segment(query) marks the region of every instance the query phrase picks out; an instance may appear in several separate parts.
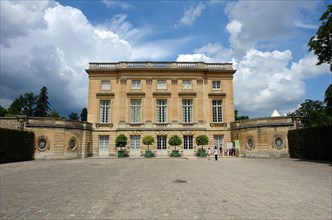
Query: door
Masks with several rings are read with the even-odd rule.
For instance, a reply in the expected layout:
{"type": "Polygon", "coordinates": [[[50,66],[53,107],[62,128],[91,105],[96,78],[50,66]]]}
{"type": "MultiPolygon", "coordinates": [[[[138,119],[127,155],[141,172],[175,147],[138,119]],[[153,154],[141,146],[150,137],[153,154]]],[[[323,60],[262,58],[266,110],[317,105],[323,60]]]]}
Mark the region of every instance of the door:
{"type": "Polygon", "coordinates": [[[165,135],[157,135],[157,156],[167,156],[167,136],[165,135]]]}
{"type": "Polygon", "coordinates": [[[130,138],[130,156],[132,157],[136,157],[140,156],[140,136],[138,135],[131,135],[130,138]]]}
{"type": "Polygon", "coordinates": [[[223,135],[216,135],[212,136],[214,137],[214,147],[217,146],[219,151],[220,147],[222,147],[222,152],[220,152],[222,157],[223,156],[225,155],[225,149],[226,151],[224,144],[224,139],[223,135]]]}
{"type": "Polygon", "coordinates": [[[183,138],[183,145],[184,149],[183,154],[186,156],[194,156],[193,141],[193,135],[184,135],[183,138]]]}
{"type": "Polygon", "coordinates": [[[99,157],[108,157],[109,155],[109,136],[105,135],[100,135],[99,138],[99,157]]]}

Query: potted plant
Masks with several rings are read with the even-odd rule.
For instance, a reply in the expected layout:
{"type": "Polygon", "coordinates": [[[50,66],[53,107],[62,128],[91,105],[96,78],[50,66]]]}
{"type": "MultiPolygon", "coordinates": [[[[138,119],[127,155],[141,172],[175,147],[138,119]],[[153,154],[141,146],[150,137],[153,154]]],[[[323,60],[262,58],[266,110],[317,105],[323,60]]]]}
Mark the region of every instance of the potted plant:
{"type": "Polygon", "coordinates": [[[199,150],[199,156],[202,157],[206,157],[206,152],[204,148],[202,147],[207,144],[208,144],[208,137],[205,135],[200,135],[196,137],[196,143],[199,147],[200,145],[202,146],[199,150]]]}
{"type": "Polygon", "coordinates": [[[124,150],[122,150],[122,147],[126,147],[127,143],[127,139],[126,135],[122,134],[118,135],[115,141],[116,143],[116,147],[120,147],[120,150],[118,150],[118,157],[124,157],[124,150]]]}
{"type": "Polygon", "coordinates": [[[176,151],[176,146],[178,146],[182,144],[182,141],[180,137],[176,135],[172,135],[174,136],[171,136],[168,142],[170,145],[175,147],[173,151],[172,152],[171,156],[175,157],[179,157],[180,155],[178,151],[177,149],[176,151]]]}
{"type": "Polygon", "coordinates": [[[152,155],[152,153],[150,149],[149,148],[150,145],[154,143],[154,138],[151,136],[145,136],[142,141],[143,141],[143,144],[148,146],[148,149],[145,153],[145,157],[151,157],[152,155]]]}

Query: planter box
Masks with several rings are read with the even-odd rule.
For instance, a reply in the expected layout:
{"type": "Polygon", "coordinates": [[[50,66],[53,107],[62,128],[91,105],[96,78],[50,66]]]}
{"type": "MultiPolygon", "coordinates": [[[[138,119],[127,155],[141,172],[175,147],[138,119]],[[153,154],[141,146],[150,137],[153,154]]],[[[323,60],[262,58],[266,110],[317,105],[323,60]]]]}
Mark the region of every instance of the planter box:
{"type": "Polygon", "coordinates": [[[118,157],[124,157],[124,150],[119,150],[118,153],[118,157]]]}
{"type": "Polygon", "coordinates": [[[145,153],[145,157],[152,157],[152,152],[149,150],[148,149],[145,153]]]}
{"type": "Polygon", "coordinates": [[[206,157],[207,155],[205,150],[203,149],[204,150],[200,149],[199,150],[199,156],[202,157],[206,157]]]}
{"type": "Polygon", "coordinates": [[[180,155],[178,151],[179,150],[173,150],[172,153],[172,157],[180,157],[180,155]]]}

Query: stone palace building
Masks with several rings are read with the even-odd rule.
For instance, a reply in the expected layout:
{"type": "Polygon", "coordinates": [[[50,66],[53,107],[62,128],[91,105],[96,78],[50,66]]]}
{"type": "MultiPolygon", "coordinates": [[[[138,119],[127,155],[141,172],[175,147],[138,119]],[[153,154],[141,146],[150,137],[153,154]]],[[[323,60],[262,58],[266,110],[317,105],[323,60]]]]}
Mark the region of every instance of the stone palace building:
{"type": "Polygon", "coordinates": [[[275,117],[252,119],[238,122],[234,122],[234,110],[233,77],[236,71],[232,67],[232,63],[175,62],[119,62],[117,63],[90,63],[87,72],[89,79],[88,108],[88,122],[76,122],[59,119],[18,117],[10,118],[1,118],[0,126],[33,130],[36,136],[36,159],[69,158],[83,158],[88,156],[99,157],[115,157],[118,150],[115,145],[115,139],[120,134],[124,134],[129,138],[126,150],[129,157],[139,157],[143,156],[148,146],[143,145],[142,138],[148,135],[154,137],[155,143],[149,147],[156,157],[169,157],[173,149],[167,142],[172,135],[178,135],[182,140],[182,144],[177,148],[182,156],[196,156],[199,148],[194,139],[200,135],[206,135],[209,140],[208,147],[221,146],[225,149],[236,147],[239,152],[239,156],[250,157],[288,157],[287,136],[288,129],[294,129],[294,123],[290,117],[275,117]]]}

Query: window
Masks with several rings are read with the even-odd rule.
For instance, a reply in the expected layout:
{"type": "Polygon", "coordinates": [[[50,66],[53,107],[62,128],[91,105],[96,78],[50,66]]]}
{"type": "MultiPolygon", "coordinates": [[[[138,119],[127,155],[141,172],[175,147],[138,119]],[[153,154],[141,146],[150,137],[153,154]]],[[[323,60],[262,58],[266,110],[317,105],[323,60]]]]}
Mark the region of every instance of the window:
{"type": "Polygon", "coordinates": [[[131,99],[130,102],[130,121],[133,123],[140,123],[141,121],[142,112],[141,99],[131,99]]]}
{"type": "Polygon", "coordinates": [[[193,100],[191,99],[183,99],[182,102],[182,115],[183,123],[192,123],[193,121],[193,100]]]}
{"type": "Polygon", "coordinates": [[[219,81],[212,81],[212,89],[215,90],[220,90],[221,88],[221,82],[219,81]]]}
{"type": "Polygon", "coordinates": [[[102,81],[101,84],[101,90],[110,90],[111,88],[111,86],[110,81],[102,81]]]}
{"type": "Polygon", "coordinates": [[[158,99],[156,100],[157,104],[156,102],[157,108],[157,123],[166,123],[167,121],[167,100],[165,99],[158,99]]]}
{"type": "Polygon", "coordinates": [[[167,89],[166,80],[157,80],[157,89],[167,89]]]}
{"type": "Polygon", "coordinates": [[[213,118],[213,122],[218,123],[218,122],[222,122],[222,100],[212,100],[212,110],[213,118]]]}
{"type": "Polygon", "coordinates": [[[109,121],[110,109],[110,100],[100,100],[100,122],[103,123],[109,123],[110,119],[109,121]]]}
{"type": "Polygon", "coordinates": [[[166,139],[167,141],[167,136],[165,135],[157,135],[157,149],[160,150],[166,150],[167,148],[167,143],[166,139]]]}
{"type": "Polygon", "coordinates": [[[223,135],[215,135],[213,136],[214,140],[214,146],[220,147],[221,145],[223,148],[223,135]]]}
{"type": "Polygon", "coordinates": [[[184,144],[183,142],[184,146],[184,150],[188,150],[193,149],[193,136],[191,135],[185,135],[183,136],[184,144]]]}
{"type": "Polygon", "coordinates": [[[140,89],[141,87],[141,81],[139,80],[132,80],[132,89],[140,89]]]}
{"type": "Polygon", "coordinates": [[[130,135],[130,148],[131,152],[133,150],[138,150],[139,152],[140,148],[140,136],[138,135],[130,135]]]}
{"type": "Polygon", "coordinates": [[[192,87],[191,80],[183,80],[182,88],[185,89],[192,89],[192,87]]]}
{"type": "Polygon", "coordinates": [[[109,136],[105,135],[100,135],[99,138],[99,150],[102,151],[107,151],[109,147],[109,136]]]}

